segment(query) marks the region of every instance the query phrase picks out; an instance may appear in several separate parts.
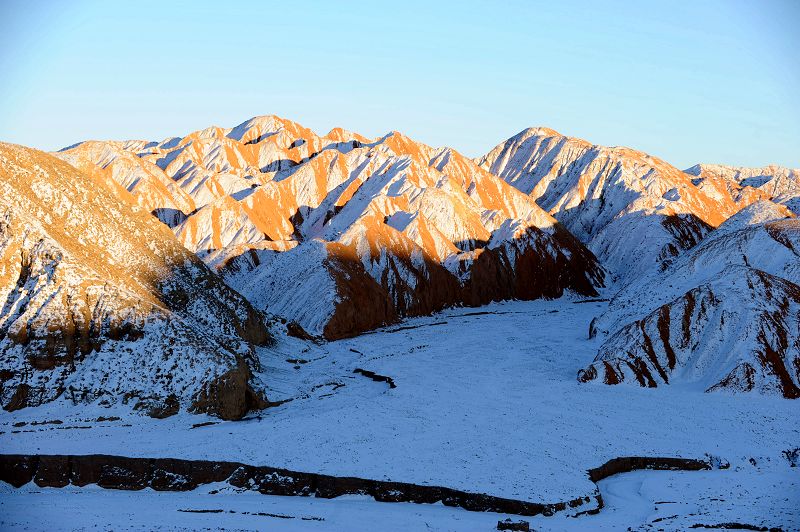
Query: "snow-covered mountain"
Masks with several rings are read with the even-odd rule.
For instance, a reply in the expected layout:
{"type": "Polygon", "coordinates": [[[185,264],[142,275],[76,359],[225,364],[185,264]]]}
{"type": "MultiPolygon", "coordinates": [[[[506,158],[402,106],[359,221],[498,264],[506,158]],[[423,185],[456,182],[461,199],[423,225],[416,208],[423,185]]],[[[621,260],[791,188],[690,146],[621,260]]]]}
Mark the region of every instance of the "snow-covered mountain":
{"type": "MultiPolygon", "coordinates": [[[[239,418],[252,408],[263,408],[267,403],[251,373],[258,365],[253,346],[267,343],[271,337],[261,314],[178,242],[168,228],[134,203],[133,197],[103,172],[84,173],[50,155],[16,145],[0,144],[0,325],[0,399],[6,411],[58,400],[75,403],[124,404],[161,418],[183,409],[230,419],[239,418]]],[[[137,172],[146,167],[121,154],[122,160],[137,172]]],[[[144,195],[144,204],[156,196],[144,195]]]]}
{"type": "Polygon", "coordinates": [[[743,266],[729,266],[718,275],[616,332],[602,346],[594,362],[586,369],[579,372],[578,378],[582,383],[600,378],[605,384],[631,383],[649,387],[667,384],[696,386],[707,391],[725,390],[774,394],[793,399],[800,397],[800,286],[760,270],[743,266]]]}
{"type": "Polygon", "coordinates": [[[211,128],[159,143],[139,141],[77,144],[57,155],[82,169],[94,166],[139,196],[138,202],[172,227],[182,244],[196,252],[259,308],[299,323],[308,332],[331,339],[355,334],[406,316],[425,314],[455,304],[477,305],[508,298],[559,297],[566,289],[592,296],[604,282],[604,273],[592,253],[534,201],[450,148],[432,148],[395,132],[373,140],[337,128],[322,137],[288,120],[268,116],[253,118],[231,129],[211,128]],[[176,199],[161,195],[170,182],[179,185],[176,199]],[[143,163],[133,165],[131,155],[143,163]]]}
{"type": "Polygon", "coordinates": [[[681,256],[665,271],[652,271],[626,286],[612,300],[609,310],[592,324],[591,334],[608,335],[593,364],[578,376],[583,381],[599,379],[608,384],[623,382],[652,386],[671,383],[698,386],[709,391],[723,389],[777,393],[788,398],[800,397],[800,308],[798,304],[800,277],[800,222],[786,207],[767,201],[760,201],[745,208],[706,236],[701,243],[681,256]]]}
{"type": "Polygon", "coordinates": [[[727,190],[735,202],[741,203],[743,199],[748,203],[747,198],[755,198],[768,199],[785,205],[796,213],[800,211],[800,169],[791,169],[774,165],[753,168],[718,165],[698,164],[686,170],[686,173],[697,177],[692,181],[702,189],[710,189],[727,190]]]}
{"type": "Polygon", "coordinates": [[[490,171],[529,196],[562,223],[592,250],[604,265],[623,281],[629,281],[653,267],[666,265],[676,256],[695,245],[707,232],[721,223],[741,207],[726,194],[709,194],[695,185],[690,176],[658,158],[629,148],[597,146],[583,140],[562,135],[548,128],[529,128],[501,143],[477,161],[480,166],[490,171]]]}
{"type": "Polygon", "coordinates": [[[152,162],[139,157],[127,150],[132,145],[113,141],[106,142],[90,141],[82,143],[74,149],[58,155],[63,159],[87,174],[97,176],[101,179],[110,178],[133,194],[139,205],[158,217],[162,222],[172,227],[184,220],[187,214],[196,210],[194,199],[152,162]]]}
{"type": "Polygon", "coordinates": [[[706,389],[731,388],[792,396],[792,388],[759,352],[778,352],[785,371],[794,376],[795,353],[780,342],[792,338],[791,287],[800,282],[798,223],[791,210],[800,189],[797,171],[774,167],[752,169],[698,165],[684,172],[657,158],[629,148],[599,146],[543,128],[525,129],[474,162],[449,148],[433,148],[395,132],[373,139],[337,128],[322,136],[292,121],[263,115],[231,128],[213,127],[161,141],[83,142],[56,154],[97,179],[114,181],[132,193],[139,205],[170,227],[178,239],[256,307],[296,323],[292,330],[333,339],[351,336],[406,317],[427,314],[452,305],[479,305],[502,299],[556,298],[568,290],[591,296],[605,283],[603,266],[616,275],[622,290],[615,295],[608,310],[592,323],[592,333],[605,339],[594,363],[582,373],[582,379],[651,384],[681,383],[706,389]],[[775,312],[787,312],[779,323],[770,321],[775,312]],[[686,323],[667,319],[681,313],[686,323]],[[702,301],[701,306],[688,308],[688,301],[702,301]]]}
{"type": "Polygon", "coordinates": [[[678,258],[664,271],[652,270],[623,288],[613,297],[611,308],[598,321],[595,326],[598,332],[607,333],[655,309],[691,289],[719,276],[728,267],[737,265],[754,268],[788,280],[800,285],[800,221],[791,213],[780,206],[769,202],[758,202],[739,212],[706,236],[701,243],[678,258]]]}

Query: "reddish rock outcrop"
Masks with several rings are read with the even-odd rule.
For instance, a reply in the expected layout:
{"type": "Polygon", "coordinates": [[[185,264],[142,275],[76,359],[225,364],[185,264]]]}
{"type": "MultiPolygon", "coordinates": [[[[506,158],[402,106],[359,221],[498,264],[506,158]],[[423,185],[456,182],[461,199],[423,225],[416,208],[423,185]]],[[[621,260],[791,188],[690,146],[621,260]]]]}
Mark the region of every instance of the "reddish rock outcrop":
{"type": "Polygon", "coordinates": [[[205,383],[192,402],[190,411],[197,413],[203,413],[215,416],[225,420],[235,420],[240,419],[251,410],[260,410],[266,408],[269,403],[251,384],[251,372],[244,360],[240,359],[237,366],[205,383]]]}

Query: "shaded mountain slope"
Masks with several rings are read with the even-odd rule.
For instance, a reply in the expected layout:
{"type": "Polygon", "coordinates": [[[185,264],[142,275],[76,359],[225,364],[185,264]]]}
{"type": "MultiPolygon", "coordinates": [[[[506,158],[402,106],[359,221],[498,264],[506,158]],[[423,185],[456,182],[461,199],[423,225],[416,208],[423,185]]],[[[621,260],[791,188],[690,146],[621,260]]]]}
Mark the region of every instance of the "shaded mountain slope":
{"type": "Polygon", "coordinates": [[[57,400],[110,404],[122,401],[159,417],[183,408],[234,419],[266,404],[250,374],[257,366],[252,345],[268,343],[270,337],[261,315],[175,239],[167,227],[159,223],[107,174],[87,175],[49,155],[19,146],[0,144],[0,373],[2,377],[0,396],[4,408],[10,410],[57,400]]]}
{"type": "Polygon", "coordinates": [[[788,398],[798,398],[800,371],[798,294],[800,279],[800,221],[783,206],[761,200],[745,208],[708,235],[700,244],[685,253],[663,272],[653,271],[631,283],[613,298],[608,311],[592,323],[590,335],[600,334],[606,337],[593,364],[578,376],[583,381],[598,379],[608,384],[624,382],[648,386],[674,384],[698,386],[707,391],[724,389],[778,394],[788,398]]]}

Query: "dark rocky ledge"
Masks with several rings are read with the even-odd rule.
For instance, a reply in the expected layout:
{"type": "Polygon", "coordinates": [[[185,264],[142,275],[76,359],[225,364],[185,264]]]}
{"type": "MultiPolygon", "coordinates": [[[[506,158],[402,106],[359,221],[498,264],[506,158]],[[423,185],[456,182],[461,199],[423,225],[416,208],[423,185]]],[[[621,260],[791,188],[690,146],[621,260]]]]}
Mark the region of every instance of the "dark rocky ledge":
{"type": "Polygon", "coordinates": [[[386,382],[389,386],[392,389],[396,388],[396,385],[391,377],[380,375],[374,372],[366,370],[359,368],[354,369],[354,373],[360,374],[371,379],[376,382],[386,382]]]}
{"type": "MultiPolygon", "coordinates": [[[[138,490],[148,487],[160,491],[187,491],[208,483],[225,482],[237,488],[275,495],[332,498],[348,494],[364,494],[382,502],[442,503],[447,506],[458,507],[471,511],[485,511],[529,516],[548,515],[596,501],[597,507],[587,511],[594,513],[604,506],[599,490],[590,495],[562,502],[538,503],[467,492],[444,487],[299,472],[263,466],[254,466],[233,462],[155,458],[135,458],[106,455],[18,455],[0,454],[0,479],[16,488],[32,482],[41,487],[85,486],[92,483],[107,489],[138,490]]],[[[587,473],[594,483],[615,474],[641,469],[664,470],[695,470],[711,469],[710,463],[701,460],[674,458],[625,457],[613,459],[587,473]]]]}

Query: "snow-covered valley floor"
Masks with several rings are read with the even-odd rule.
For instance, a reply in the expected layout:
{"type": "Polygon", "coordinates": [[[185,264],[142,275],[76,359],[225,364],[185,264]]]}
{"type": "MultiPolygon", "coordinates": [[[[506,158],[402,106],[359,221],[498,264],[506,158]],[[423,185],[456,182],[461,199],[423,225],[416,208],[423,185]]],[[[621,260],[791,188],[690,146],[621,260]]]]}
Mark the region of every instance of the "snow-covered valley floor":
{"type": "MultiPolygon", "coordinates": [[[[434,485],[535,502],[556,502],[592,494],[596,488],[585,471],[617,456],[673,456],[704,459],[711,455],[731,464],[730,469],[705,472],[638,472],[611,477],[600,483],[608,506],[598,516],[533,518],[534,527],[560,529],[581,523],[614,528],[626,522],[638,527],[660,517],[679,516],[653,524],[668,529],[681,529],[694,524],[732,521],[800,528],[800,468],[792,468],[783,452],[800,447],[800,411],[796,401],[752,395],[705,394],[693,389],[670,386],[656,389],[577,383],[576,373],[593,359],[598,343],[587,339],[589,323],[608,303],[564,298],[558,301],[506,302],[475,309],[453,309],[359,337],[317,346],[290,339],[261,353],[270,400],[292,400],[236,423],[182,413],[162,421],[141,417],[124,408],[74,407],[64,402],[0,415],[0,453],[82,454],[100,453],[130,456],[220,459],[312,472],[434,485]],[[395,386],[353,372],[358,368],[391,378],[395,386]],[[704,511],[710,513],[702,518],[680,516],[704,511]],[[119,416],[118,420],[97,421],[98,417],[119,416]],[[56,420],[63,423],[32,424],[56,420]]],[[[47,513],[29,512],[44,505],[60,516],[95,515],[101,524],[140,507],[150,511],[115,523],[147,528],[158,515],[168,527],[228,526],[235,528],[326,529],[377,529],[424,529],[427,521],[433,529],[490,529],[497,523],[497,514],[477,514],[438,505],[389,504],[351,498],[328,501],[242,493],[209,495],[201,490],[192,493],[116,492],[92,488],[53,490],[30,485],[16,492],[6,485],[1,493],[5,523],[47,528],[47,513]],[[325,521],[303,521],[247,515],[241,511],[325,517],[325,521]],[[177,512],[185,508],[237,510],[238,514],[177,512]]]]}

